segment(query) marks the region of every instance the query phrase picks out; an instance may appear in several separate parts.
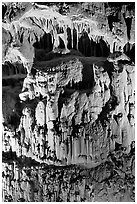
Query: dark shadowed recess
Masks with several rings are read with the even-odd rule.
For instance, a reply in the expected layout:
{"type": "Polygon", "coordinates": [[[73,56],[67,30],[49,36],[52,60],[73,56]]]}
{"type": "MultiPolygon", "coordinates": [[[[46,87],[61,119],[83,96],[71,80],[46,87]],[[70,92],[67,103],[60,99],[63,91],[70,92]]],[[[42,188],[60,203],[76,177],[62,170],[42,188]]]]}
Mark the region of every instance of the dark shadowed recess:
{"type": "MultiPolygon", "coordinates": [[[[114,14],[112,15],[113,14],[108,15],[108,22],[110,30],[111,32],[113,28],[113,22],[120,22],[121,19],[119,19],[119,15],[118,14],[121,10],[123,5],[127,5],[127,9],[130,13],[130,11],[134,11],[135,9],[135,3],[133,2],[108,2],[107,5],[113,8],[115,8],[116,12],[115,10],[115,16],[114,14]]],[[[130,41],[130,34],[132,22],[133,17],[132,16],[126,17],[125,14],[124,12],[123,15],[127,28],[127,36],[130,41]]]]}
{"type": "MultiPolygon", "coordinates": [[[[78,45],[78,50],[77,47],[77,33],[75,27],[73,30],[73,41],[72,43],[71,31],[69,27],[67,30],[67,35],[68,35],[67,39],[68,41],[67,48],[70,49],[70,53],[69,53],[66,55],[59,53],[53,53],[53,47],[52,38],[50,33],[44,33],[44,35],[40,38],[39,42],[38,40],[33,44],[35,52],[35,57],[34,61],[46,61],[51,60],[54,58],[59,58],[57,57],[72,55],[73,50],[76,50],[75,55],[82,55],[86,57],[93,57],[91,56],[98,57],[106,57],[109,55],[110,51],[109,47],[108,46],[102,37],[98,42],[96,42],[89,38],[87,32],[83,31],[81,37],[79,38],[78,45]]],[[[63,40],[59,37],[59,44],[58,48],[60,51],[64,49],[65,47],[63,40]]]]}
{"type": "Polygon", "coordinates": [[[2,65],[2,109],[4,120],[6,125],[15,130],[18,126],[20,122],[20,118],[22,114],[23,105],[24,104],[20,103],[19,95],[21,92],[23,84],[24,79],[26,76],[26,70],[23,66],[22,64],[16,63],[13,64],[9,62],[4,62],[6,63],[2,65]]]}
{"type": "Polygon", "coordinates": [[[127,42],[123,49],[124,53],[129,57],[130,57],[131,61],[133,61],[135,64],[135,42],[133,45],[128,42],[128,44],[127,42]]]}
{"type": "Polygon", "coordinates": [[[7,78],[5,77],[10,77],[14,76],[15,78],[15,75],[19,75],[23,74],[21,75],[25,74],[23,75],[27,74],[26,71],[26,70],[23,66],[22,64],[16,63],[13,64],[7,61],[8,62],[5,62],[2,66],[2,77],[5,78],[3,77],[7,78]]]}

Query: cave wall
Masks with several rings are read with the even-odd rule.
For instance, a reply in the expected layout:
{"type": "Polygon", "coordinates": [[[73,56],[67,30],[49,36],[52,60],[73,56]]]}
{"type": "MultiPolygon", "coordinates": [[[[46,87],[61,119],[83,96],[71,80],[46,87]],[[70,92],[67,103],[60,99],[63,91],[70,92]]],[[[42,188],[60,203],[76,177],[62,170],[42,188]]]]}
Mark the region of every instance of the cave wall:
{"type": "MultiPolygon", "coordinates": [[[[134,78],[134,65],[120,64],[109,73],[102,67],[105,67],[105,61],[100,65],[91,63],[90,72],[86,70],[86,74],[83,74],[86,67],[82,66],[86,59],[82,58],[71,60],[55,67],[51,67],[45,71],[40,71],[37,67],[34,75],[30,74],[24,79],[22,91],[19,95],[21,101],[25,102],[25,107],[22,111],[22,115],[20,119],[20,125],[18,131],[20,142],[17,151],[18,156],[27,155],[46,162],[52,158],[53,162],[57,161],[68,164],[75,163],[99,163],[106,158],[110,151],[114,150],[117,143],[127,148],[127,152],[130,152],[130,146],[134,138],[134,122],[132,116],[134,116],[134,95],[135,91],[134,78]],[[121,70],[117,74],[116,68],[121,70]],[[111,111],[111,118],[108,116],[111,111]],[[108,110],[105,112],[106,107],[108,110]]],[[[108,62],[108,67],[110,66],[110,62],[108,62]]]]}
{"type": "Polygon", "coordinates": [[[134,153],[135,133],[135,24],[134,5],[129,3],[118,3],[118,5],[111,3],[88,3],[57,4],[55,8],[52,4],[44,5],[35,3],[27,6],[18,3],[14,5],[10,4],[3,4],[3,50],[2,83],[3,93],[2,104],[3,119],[2,142],[3,164],[3,200],[32,202],[57,201],[134,201],[135,157],[134,153]],[[77,10],[82,13],[79,16],[77,10]]]}

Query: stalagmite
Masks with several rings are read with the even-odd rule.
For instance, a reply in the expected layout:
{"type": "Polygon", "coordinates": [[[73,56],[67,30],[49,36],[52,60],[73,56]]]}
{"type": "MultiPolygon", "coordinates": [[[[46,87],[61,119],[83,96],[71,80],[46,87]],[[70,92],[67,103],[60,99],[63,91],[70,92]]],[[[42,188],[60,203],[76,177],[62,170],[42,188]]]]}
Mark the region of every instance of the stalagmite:
{"type": "Polygon", "coordinates": [[[74,141],[74,137],[72,135],[72,162],[74,165],[75,161],[75,150],[74,141]]]}
{"type": "Polygon", "coordinates": [[[54,151],[54,132],[50,129],[48,129],[48,134],[47,132],[48,136],[47,139],[48,137],[48,144],[50,148],[51,151],[54,151]]]}
{"type": "Polygon", "coordinates": [[[40,101],[37,106],[36,109],[36,117],[37,125],[43,126],[43,128],[46,121],[45,120],[45,113],[46,115],[45,111],[45,107],[44,103],[40,101]]]}
{"type": "Polygon", "coordinates": [[[84,155],[86,154],[86,150],[85,141],[85,130],[83,130],[82,136],[81,141],[82,139],[81,143],[82,149],[81,154],[84,155]]]}
{"type": "Polygon", "coordinates": [[[115,49],[115,44],[113,40],[112,40],[110,44],[110,53],[114,53],[113,52],[115,49]]]}
{"type": "Polygon", "coordinates": [[[69,135],[68,138],[68,150],[67,163],[68,165],[71,164],[71,140],[69,135]]]}
{"type": "Polygon", "coordinates": [[[74,138],[74,151],[75,159],[75,163],[79,162],[78,161],[79,149],[79,143],[78,138],[74,138]]]}
{"type": "Polygon", "coordinates": [[[90,148],[89,143],[90,145],[89,138],[86,138],[86,143],[87,155],[87,163],[91,162],[90,161],[90,148]]]}
{"type": "Polygon", "coordinates": [[[55,148],[57,159],[60,159],[60,154],[59,141],[59,137],[57,136],[55,136],[55,148]]]}

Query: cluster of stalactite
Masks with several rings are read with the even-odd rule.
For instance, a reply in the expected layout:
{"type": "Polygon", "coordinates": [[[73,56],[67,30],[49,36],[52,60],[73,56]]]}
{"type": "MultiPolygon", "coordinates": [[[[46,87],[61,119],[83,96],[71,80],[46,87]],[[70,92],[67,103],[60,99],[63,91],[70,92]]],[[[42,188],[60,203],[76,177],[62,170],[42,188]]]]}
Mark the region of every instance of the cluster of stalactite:
{"type": "MultiPolygon", "coordinates": [[[[12,44],[18,46],[22,46],[21,50],[24,50],[23,46],[28,47],[32,46],[33,48],[31,52],[35,49],[35,55],[37,55],[38,50],[43,50],[43,54],[51,52],[65,54],[69,53],[71,49],[79,50],[84,56],[107,57],[110,52],[121,51],[126,43],[130,40],[130,34],[131,28],[133,31],[134,22],[131,20],[134,19],[134,15],[132,11],[128,10],[128,6],[127,8],[123,6],[122,14],[123,18],[114,17],[113,15],[108,16],[108,25],[113,24],[112,29],[110,25],[111,34],[106,35],[105,33],[108,32],[109,34],[109,30],[108,26],[105,26],[105,30],[101,31],[98,26],[98,24],[96,21],[84,20],[71,20],[65,16],[65,17],[54,11],[55,13],[55,17],[52,16],[53,10],[51,10],[47,7],[38,6],[34,7],[20,18],[19,22],[15,21],[12,22],[9,27],[10,34],[12,37],[12,44]],[[123,25],[127,26],[127,38],[124,33],[120,34],[116,32],[118,32],[119,21],[121,21],[123,25]],[[30,23],[34,26],[34,30],[28,29],[26,23],[30,23]],[[41,19],[37,18],[37,13],[41,11],[41,19]],[[114,25],[115,22],[118,25],[114,25]],[[49,12],[49,17],[47,16],[49,12]]],[[[8,30],[5,24],[2,26],[7,30],[8,30]]],[[[28,52],[26,56],[26,59],[30,53],[28,52]]],[[[131,39],[131,44],[133,44],[133,39],[131,39]]]]}
{"type": "MultiPolygon", "coordinates": [[[[78,34],[76,29],[74,27],[73,32],[73,39],[71,36],[71,32],[69,27],[67,30],[67,47],[69,50],[74,49],[79,51],[85,56],[89,56],[87,57],[93,56],[98,57],[103,56],[101,57],[106,57],[109,55],[110,49],[108,43],[106,43],[102,36],[96,36],[96,38],[95,40],[89,37],[87,32],[83,30],[84,31],[80,34],[78,34]],[[78,43],[77,40],[77,35],[79,35],[78,39],[78,43]]],[[[51,38],[51,34],[48,33],[48,34],[45,33],[40,40],[33,44],[36,49],[42,49],[46,51],[44,52],[49,52],[53,50],[53,44],[51,38]]],[[[64,42],[59,37],[59,43],[58,48],[63,49],[65,48],[64,42]]]]}
{"type": "MultiPolygon", "coordinates": [[[[35,55],[42,55],[51,51],[62,53],[68,53],[70,49],[74,49],[78,50],[86,56],[108,56],[109,52],[117,51],[122,49],[125,43],[126,48],[126,52],[133,58],[134,47],[133,40],[134,42],[134,5],[125,4],[119,4],[120,8],[116,11],[116,15],[114,16],[112,11],[111,15],[108,14],[108,19],[109,29],[106,24],[104,33],[103,26],[100,31],[98,28],[100,22],[85,20],[73,20],[71,21],[68,17],[64,17],[58,13],[47,7],[41,5],[33,4],[32,8],[22,16],[18,23],[15,19],[7,28],[6,22],[3,24],[4,36],[6,31],[9,37],[4,41],[9,44],[10,42],[12,45],[12,49],[9,49],[8,56],[12,51],[12,58],[16,50],[12,50],[14,46],[21,46],[20,52],[21,51],[27,59],[29,58],[38,57],[35,55]],[[41,17],[42,18],[37,18],[37,13],[41,11],[41,14],[46,13],[51,13],[55,12],[55,17],[46,15],[41,17]],[[26,23],[30,23],[34,26],[34,30],[29,29],[26,23]],[[127,27],[127,38],[122,29],[127,27]],[[36,53],[43,49],[43,53],[36,53]],[[120,27],[120,21],[123,24],[121,25],[126,27],[120,27]],[[130,49],[127,48],[129,43],[130,44],[130,49]],[[59,20],[59,16],[63,20],[61,21],[59,20]],[[111,34],[109,35],[109,30],[110,28],[111,34]],[[133,49],[131,49],[132,44],[133,45],[133,49]],[[33,48],[29,48],[31,45],[33,48]],[[132,32],[130,36],[130,31],[132,32]],[[107,35],[104,34],[107,32],[107,35]]],[[[3,13],[9,6],[12,11],[17,7],[18,8],[26,5],[16,3],[9,5],[3,4],[3,13]]],[[[105,5],[104,2],[101,6],[97,5],[95,6],[87,3],[86,7],[94,9],[98,8],[104,13],[105,5]]],[[[113,4],[111,5],[108,4],[106,12],[108,12],[110,6],[113,12],[113,4]]],[[[9,61],[12,59],[8,58],[5,60],[9,61]]],[[[20,60],[24,60],[23,58],[20,60]]]]}

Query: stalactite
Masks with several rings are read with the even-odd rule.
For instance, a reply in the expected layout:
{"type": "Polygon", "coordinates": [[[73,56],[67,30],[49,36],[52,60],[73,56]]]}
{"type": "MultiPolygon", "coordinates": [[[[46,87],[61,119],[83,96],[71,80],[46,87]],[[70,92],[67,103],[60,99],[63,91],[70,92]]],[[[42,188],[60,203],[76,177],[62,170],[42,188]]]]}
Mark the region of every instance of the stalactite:
{"type": "Polygon", "coordinates": [[[114,44],[113,40],[110,44],[110,53],[113,53],[114,44]]]}
{"type": "Polygon", "coordinates": [[[74,27],[72,25],[70,29],[71,31],[71,46],[73,50],[73,31],[74,27]]]}
{"type": "Polygon", "coordinates": [[[78,51],[78,46],[79,36],[78,25],[76,23],[76,29],[75,27],[77,35],[76,48],[78,51]]]}
{"type": "Polygon", "coordinates": [[[53,34],[54,38],[53,51],[56,51],[56,49],[59,45],[59,38],[58,38],[56,29],[54,28],[53,34]]]}
{"type": "Polygon", "coordinates": [[[65,53],[69,52],[69,50],[67,48],[68,41],[67,40],[67,30],[66,26],[64,27],[63,28],[63,32],[64,32],[62,40],[63,40],[65,47],[65,53]]]}
{"type": "Polygon", "coordinates": [[[82,33],[83,29],[83,25],[84,24],[80,23],[79,28],[79,33],[82,33]]]}

